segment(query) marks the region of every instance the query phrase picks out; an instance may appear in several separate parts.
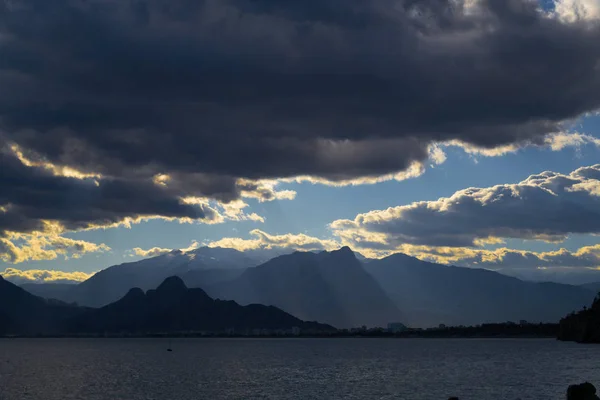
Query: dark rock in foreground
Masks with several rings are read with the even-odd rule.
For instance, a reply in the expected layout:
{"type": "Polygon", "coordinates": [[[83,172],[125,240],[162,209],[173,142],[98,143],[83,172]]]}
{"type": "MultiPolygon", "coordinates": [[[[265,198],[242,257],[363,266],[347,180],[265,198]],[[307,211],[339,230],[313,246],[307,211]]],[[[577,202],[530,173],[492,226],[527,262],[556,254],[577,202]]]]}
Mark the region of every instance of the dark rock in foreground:
{"type": "Polygon", "coordinates": [[[573,341],[581,343],[600,343],[600,295],[594,301],[590,309],[585,308],[581,311],[568,315],[560,321],[558,339],[564,341],[573,341]]]}
{"type": "MultiPolygon", "coordinates": [[[[577,385],[572,385],[568,387],[567,392],[567,400],[600,400],[600,398],[596,394],[596,389],[593,384],[587,382],[577,385]]],[[[451,397],[447,400],[459,400],[459,397],[451,397]]]]}
{"type": "Polygon", "coordinates": [[[600,400],[600,399],[596,394],[596,388],[590,382],[586,382],[578,385],[572,385],[568,387],[567,394],[567,400],[600,400]]]}

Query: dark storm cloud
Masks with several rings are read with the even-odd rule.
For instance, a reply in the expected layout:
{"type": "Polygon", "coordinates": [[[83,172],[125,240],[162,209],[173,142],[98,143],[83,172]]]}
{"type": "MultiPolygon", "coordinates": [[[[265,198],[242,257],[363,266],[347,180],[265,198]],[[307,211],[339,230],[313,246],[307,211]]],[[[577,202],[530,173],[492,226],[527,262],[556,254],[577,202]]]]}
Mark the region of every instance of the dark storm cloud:
{"type": "MultiPolygon", "coordinates": [[[[0,85],[0,121],[7,138],[53,162],[112,175],[168,173],[203,173],[230,181],[237,177],[257,178],[308,175],[337,180],[395,172],[427,157],[427,145],[433,141],[456,139],[483,147],[526,142],[540,143],[545,134],[561,129],[559,123],[600,107],[600,27],[590,21],[563,23],[540,12],[534,2],[523,0],[482,0],[477,9],[468,9],[458,0],[318,0],[304,1],[242,0],[10,0],[0,4],[0,85]]],[[[213,189],[198,183],[197,190],[210,196],[213,189]]],[[[228,183],[229,196],[236,197],[235,185],[228,183]]]]}
{"type": "MultiPolygon", "coordinates": [[[[568,175],[547,171],[530,177],[517,184],[498,185],[486,188],[469,188],[456,192],[450,197],[432,201],[425,201],[358,215],[354,220],[337,220],[330,225],[338,236],[359,248],[364,244],[378,243],[380,249],[392,250],[404,244],[432,246],[475,246],[481,240],[492,238],[507,238],[561,241],[571,234],[600,234],[600,194],[599,165],[579,169],[568,175]]],[[[524,256],[519,252],[518,257],[524,256]]]]}
{"type": "Polygon", "coordinates": [[[49,171],[39,168],[25,166],[14,155],[7,151],[0,151],[0,204],[5,208],[0,211],[0,238],[7,231],[20,232],[25,233],[44,230],[44,220],[59,222],[64,228],[73,230],[108,225],[121,222],[127,218],[162,216],[167,217],[212,220],[215,216],[212,209],[183,204],[176,196],[151,182],[131,181],[120,179],[105,179],[97,181],[93,179],[82,179],[54,176],[49,171]]]}

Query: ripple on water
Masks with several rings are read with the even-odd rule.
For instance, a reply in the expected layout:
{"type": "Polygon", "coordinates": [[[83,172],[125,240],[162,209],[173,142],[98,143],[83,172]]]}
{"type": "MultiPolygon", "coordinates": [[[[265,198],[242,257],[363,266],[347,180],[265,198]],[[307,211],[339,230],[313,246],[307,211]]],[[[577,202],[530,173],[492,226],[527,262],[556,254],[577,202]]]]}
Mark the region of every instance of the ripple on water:
{"type": "Polygon", "coordinates": [[[129,400],[228,399],[396,399],[417,400],[446,399],[450,396],[458,396],[461,400],[562,399],[568,385],[586,380],[600,384],[600,374],[596,361],[600,355],[600,347],[531,339],[520,340],[404,339],[179,339],[172,341],[173,352],[166,352],[167,341],[159,339],[14,339],[0,341],[0,400],[38,399],[55,400],[102,400],[125,399],[129,400]]]}

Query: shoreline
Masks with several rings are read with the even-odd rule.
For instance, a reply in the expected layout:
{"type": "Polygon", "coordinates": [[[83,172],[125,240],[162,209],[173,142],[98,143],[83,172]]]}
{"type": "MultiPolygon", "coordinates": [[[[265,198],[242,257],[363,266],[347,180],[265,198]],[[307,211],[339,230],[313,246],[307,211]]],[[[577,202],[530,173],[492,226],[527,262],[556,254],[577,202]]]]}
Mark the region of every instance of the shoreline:
{"type": "Polygon", "coordinates": [[[559,325],[548,323],[533,324],[527,323],[517,324],[508,322],[502,323],[485,324],[476,326],[463,326],[428,328],[407,328],[399,331],[387,330],[380,328],[361,328],[330,330],[322,330],[308,329],[304,330],[286,329],[232,329],[212,331],[191,330],[185,331],[171,330],[146,332],[142,331],[134,332],[120,331],[89,332],[71,333],[58,330],[31,334],[2,334],[0,338],[257,338],[277,338],[281,339],[296,338],[319,338],[323,339],[352,338],[370,339],[374,338],[389,339],[408,339],[412,338],[427,339],[529,339],[559,339],[559,325]]]}
{"type": "Polygon", "coordinates": [[[391,340],[414,339],[430,340],[443,339],[473,340],[482,339],[553,339],[558,341],[556,336],[546,335],[498,335],[464,336],[395,336],[341,335],[309,335],[287,336],[268,335],[262,336],[226,335],[186,335],[167,334],[163,335],[26,335],[0,336],[0,340],[23,339],[283,339],[369,339],[387,339],[391,340]]]}

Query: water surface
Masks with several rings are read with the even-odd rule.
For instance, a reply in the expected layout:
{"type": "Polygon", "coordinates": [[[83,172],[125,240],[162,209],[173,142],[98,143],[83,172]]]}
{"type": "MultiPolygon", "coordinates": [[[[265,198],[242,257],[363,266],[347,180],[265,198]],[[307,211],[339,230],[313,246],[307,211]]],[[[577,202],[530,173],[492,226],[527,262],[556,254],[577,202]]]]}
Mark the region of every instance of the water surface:
{"type": "Polygon", "coordinates": [[[59,400],[76,399],[96,400],[261,399],[396,399],[417,400],[446,399],[450,396],[458,396],[462,400],[563,399],[568,385],[588,380],[600,386],[600,347],[557,342],[553,340],[468,339],[176,339],[172,341],[173,352],[167,352],[168,340],[154,339],[0,339],[0,400],[33,399],[59,400]]]}

